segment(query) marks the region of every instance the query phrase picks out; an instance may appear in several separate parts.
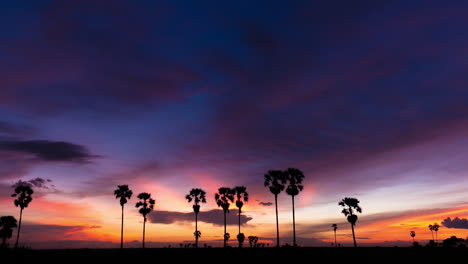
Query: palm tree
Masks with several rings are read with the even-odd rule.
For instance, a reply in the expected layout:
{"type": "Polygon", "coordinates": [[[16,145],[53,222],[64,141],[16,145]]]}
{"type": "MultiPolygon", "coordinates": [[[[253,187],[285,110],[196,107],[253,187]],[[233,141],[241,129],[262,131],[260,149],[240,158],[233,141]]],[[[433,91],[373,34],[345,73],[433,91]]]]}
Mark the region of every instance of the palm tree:
{"type": "Polygon", "coordinates": [[[227,222],[226,221],[226,214],[229,213],[230,202],[234,202],[234,198],[235,190],[227,187],[222,187],[218,189],[218,193],[215,194],[215,198],[217,205],[223,209],[224,213],[224,247],[226,247],[226,241],[227,243],[226,236],[227,232],[226,231],[227,222]]]}
{"type": "Polygon", "coordinates": [[[21,227],[22,219],[22,213],[25,207],[26,209],[32,200],[32,195],[34,192],[30,185],[20,185],[16,187],[14,191],[15,193],[10,196],[14,197],[18,197],[14,200],[14,203],[16,207],[20,206],[20,215],[16,241],[15,246],[17,249],[19,240],[21,227]]]}
{"type": "Polygon", "coordinates": [[[3,216],[1,217],[0,218],[0,237],[2,240],[2,246],[5,247],[6,245],[6,240],[11,238],[13,233],[13,228],[16,228],[17,226],[17,220],[12,216],[3,216]]]}
{"type": "Polygon", "coordinates": [[[431,232],[432,236],[432,240],[435,241],[434,238],[434,233],[433,235],[434,227],[434,226],[430,224],[429,226],[428,224],[428,227],[431,232]]]}
{"type": "Polygon", "coordinates": [[[410,231],[410,236],[411,236],[413,240],[413,244],[415,242],[414,239],[415,235],[416,235],[415,231],[410,231]]]}
{"type": "Polygon", "coordinates": [[[258,237],[256,236],[250,236],[248,237],[249,241],[250,247],[256,247],[256,245],[258,241],[258,237]]]}
{"type": "Polygon", "coordinates": [[[303,172],[298,169],[294,168],[288,168],[287,173],[287,179],[289,183],[289,184],[286,189],[286,193],[292,197],[293,221],[293,247],[297,246],[296,242],[295,221],[295,212],[294,197],[299,194],[299,192],[303,190],[303,187],[302,182],[304,178],[304,176],[303,172]]]}
{"type": "Polygon", "coordinates": [[[123,237],[124,217],[124,206],[131,197],[133,193],[129,188],[128,185],[118,185],[116,190],[114,190],[114,194],[116,199],[120,199],[120,204],[122,209],[121,218],[121,241],[120,248],[123,249],[123,237]]]}
{"type": "Polygon", "coordinates": [[[269,188],[270,192],[275,196],[276,221],[277,237],[277,247],[281,246],[280,245],[279,236],[279,231],[278,210],[278,205],[277,198],[279,194],[283,191],[285,187],[284,185],[286,182],[286,176],[284,171],[278,170],[270,170],[264,175],[265,183],[264,181],[264,186],[269,188]]]}
{"type": "Polygon", "coordinates": [[[198,231],[197,221],[198,221],[197,217],[200,210],[200,203],[206,203],[206,192],[201,189],[195,188],[191,190],[189,194],[187,194],[185,198],[186,198],[189,203],[193,200],[194,202],[193,208],[195,215],[195,230],[194,235],[196,240],[195,247],[198,248],[198,240],[202,233],[198,231]]]}
{"type": "Polygon", "coordinates": [[[239,247],[242,247],[242,244],[245,238],[245,236],[241,231],[241,210],[244,204],[244,202],[248,202],[248,197],[249,197],[245,186],[237,186],[234,188],[236,200],[236,205],[238,208],[238,236],[237,236],[239,244],[239,247]]]}
{"type": "Polygon", "coordinates": [[[351,225],[353,238],[354,246],[355,247],[357,247],[354,230],[354,227],[359,217],[355,214],[354,210],[358,213],[362,213],[362,209],[359,205],[359,200],[355,198],[349,197],[345,197],[337,204],[346,208],[342,209],[342,213],[346,216],[348,221],[351,225]]]}
{"type": "Polygon", "coordinates": [[[143,233],[142,248],[145,248],[145,226],[147,219],[146,215],[147,216],[154,208],[155,200],[151,198],[151,194],[143,192],[136,197],[142,201],[137,202],[136,204],[136,208],[142,207],[139,209],[139,213],[144,217],[143,229],[143,233]]]}
{"type": "Polygon", "coordinates": [[[433,229],[435,233],[435,242],[437,245],[437,239],[438,241],[437,234],[437,233],[440,227],[438,224],[439,223],[435,223],[434,222],[433,229]]]}
{"type": "Polygon", "coordinates": [[[337,240],[336,236],[337,224],[332,224],[332,227],[334,231],[335,245],[336,248],[337,246],[337,240]]]}

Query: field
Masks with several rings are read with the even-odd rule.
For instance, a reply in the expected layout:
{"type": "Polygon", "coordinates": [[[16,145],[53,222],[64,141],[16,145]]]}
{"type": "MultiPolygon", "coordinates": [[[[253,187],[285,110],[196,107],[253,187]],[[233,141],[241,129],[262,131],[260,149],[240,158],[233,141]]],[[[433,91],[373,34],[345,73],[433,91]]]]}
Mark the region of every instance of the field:
{"type": "Polygon", "coordinates": [[[69,261],[73,263],[77,261],[103,261],[115,263],[140,263],[144,261],[150,263],[166,263],[170,262],[181,263],[178,261],[198,263],[235,263],[276,263],[286,261],[301,263],[447,263],[451,261],[465,262],[468,257],[468,248],[376,248],[255,248],[230,248],[226,249],[218,248],[185,249],[177,248],[137,249],[81,249],[59,250],[29,250],[23,249],[15,251],[11,250],[0,252],[1,259],[24,263],[32,261],[45,261],[49,262],[62,261],[69,261]]]}

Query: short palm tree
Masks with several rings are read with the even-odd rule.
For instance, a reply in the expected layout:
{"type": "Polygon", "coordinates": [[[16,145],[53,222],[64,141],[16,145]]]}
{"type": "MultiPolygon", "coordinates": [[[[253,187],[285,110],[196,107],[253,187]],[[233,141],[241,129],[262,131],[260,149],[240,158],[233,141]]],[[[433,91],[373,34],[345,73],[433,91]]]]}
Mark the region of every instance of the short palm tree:
{"type": "Polygon", "coordinates": [[[249,239],[249,243],[251,248],[254,247],[256,247],[256,245],[258,241],[258,237],[256,236],[249,236],[248,239],[249,239]]]}
{"type": "Polygon", "coordinates": [[[129,188],[128,185],[118,185],[116,190],[114,190],[114,194],[116,198],[116,199],[120,199],[120,203],[122,211],[121,216],[121,240],[120,247],[122,250],[123,246],[123,237],[124,217],[124,206],[131,197],[133,193],[129,188]]]}
{"type": "Polygon", "coordinates": [[[154,208],[155,200],[151,198],[151,194],[143,192],[144,193],[140,193],[137,197],[140,201],[136,203],[136,208],[139,208],[139,213],[144,216],[143,229],[142,248],[145,248],[145,226],[147,219],[146,215],[147,216],[154,208]]]}
{"type": "Polygon", "coordinates": [[[277,199],[279,194],[284,190],[287,178],[285,172],[280,170],[270,170],[264,176],[264,186],[269,188],[270,192],[275,196],[276,221],[277,237],[277,245],[275,246],[280,247],[279,232],[278,209],[278,203],[277,199]]]}
{"type": "Polygon", "coordinates": [[[337,224],[332,224],[332,227],[334,232],[335,246],[336,248],[337,246],[337,241],[336,234],[337,228],[337,224]]]}
{"type": "Polygon", "coordinates": [[[30,185],[20,185],[15,188],[14,192],[16,192],[11,196],[17,198],[13,201],[16,207],[20,207],[20,215],[16,241],[15,246],[16,249],[18,246],[20,234],[22,219],[22,213],[24,209],[28,207],[29,203],[33,200],[32,195],[34,192],[30,185]]]}
{"type": "Polygon", "coordinates": [[[244,204],[244,202],[248,202],[248,200],[249,196],[245,186],[237,186],[234,188],[236,201],[236,205],[238,208],[238,234],[237,238],[238,238],[239,247],[242,247],[242,244],[245,238],[245,236],[241,231],[241,210],[244,204]]]}
{"type": "Polygon", "coordinates": [[[229,211],[230,203],[234,202],[234,198],[235,190],[227,187],[221,187],[215,195],[216,204],[223,209],[224,213],[224,247],[226,247],[227,240],[226,237],[227,232],[226,231],[227,224],[226,219],[226,214],[230,212],[229,211]]]}
{"type": "Polygon", "coordinates": [[[294,197],[300,193],[303,189],[302,180],[303,182],[304,176],[303,172],[298,169],[294,168],[288,168],[287,173],[287,180],[289,184],[288,185],[286,189],[286,193],[292,197],[293,227],[293,247],[297,246],[296,242],[295,221],[295,210],[294,197]]]}
{"type": "Polygon", "coordinates": [[[13,228],[16,228],[17,226],[17,220],[12,216],[3,216],[1,217],[0,218],[0,237],[2,240],[2,246],[5,247],[6,247],[6,240],[11,238],[13,233],[13,228]]]}
{"type": "Polygon", "coordinates": [[[434,233],[433,235],[434,227],[434,226],[430,224],[431,225],[428,225],[429,230],[431,231],[432,239],[434,241],[435,241],[434,238],[434,233]]]}
{"type": "Polygon", "coordinates": [[[354,246],[355,247],[357,247],[355,236],[354,227],[358,219],[358,217],[355,212],[355,211],[358,213],[362,213],[362,209],[359,205],[359,200],[355,198],[349,197],[345,197],[337,204],[346,208],[342,209],[342,213],[346,216],[348,221],[351,225],[353,238],[354,246]]]}
{"type": "Polygon", "coordinates": [[[416,234],[415,231],[410,231],[410,236],[411,236],[413,240],[413,244],[415,242],[414,238],[416,234]]]}
{"type": "Polygon", "coordinates": [[[440,227],[438,223],[434,223],[433,228],[433,229],[435,233],[435,242],[437,245],[438,236],[437,238],[437,233],[440,227]]]}
{"type": "Polygon", "coordinates": [[[185,197],[189,203],[193,201],[194,202],[193,207],[193,208],[195,215],[195,230],[194,234],[196,242],[194,247],[198,248],[198,242],[200,235],[201,237],[201,232],[198,231],[198,224],[197,226],[198,219],[198,214],[200,210],[200,203],[206,203],[206,192],[201,189],[196,188],[192,189],[191,189],[190,193],[185,196],[187,197],[185,197]]]}

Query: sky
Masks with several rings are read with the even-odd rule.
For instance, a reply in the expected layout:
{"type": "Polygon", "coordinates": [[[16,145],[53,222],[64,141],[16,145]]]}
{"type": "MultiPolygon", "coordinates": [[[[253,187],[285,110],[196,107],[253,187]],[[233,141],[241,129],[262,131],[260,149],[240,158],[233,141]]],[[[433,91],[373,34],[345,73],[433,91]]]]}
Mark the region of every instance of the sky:
{"type": "MultiPolygon", "coordinates": [[[[207,203],[201,206],[199,229],[202,233],[200,244],[221,245],[223,233],[222,213],[216,205],[214,195],[219,187],[246,186],[251,198],[242,212],[242,233],[259,237],[261,243],[273,245],[276,235],[274,197],[263,184],[267,170],[298,168],[305,174],[304,189],[296,199],[297,244],[304,246],[329,246],[333,241],[332,223],[338,224],[337,241],[346,247],[352,245],[351,228],[337,203],[344,197],[357,197],[363,210],[356,225],[357,244],[361,246],[410,246],[410,231],[416,231],[416,241],[425,244],[433,237],[427,225],[440,223],[439,240],[455,235],[465,239],[468,235],[468,162],[468,36],[464,33],[468,25],[468,4],[462,1],[207,1],[44,0],[40,1],[1,1],[0,17],[0,215],[12,215],[19,219],[19,209],[13,205],[13,185],[28,181],[35,190],[32,203],[24,211],[20,244],[35,248],[117,247],[120,241],[121,206],[112,194],[118,185],[128,184],[134,195],[125,208],[125,247],[140,247],[143,219],[135,207],[137,193],[149,192],[157,201],[146,228],[147,246],[161,247],[193,242],[194,225],[192,207],[184,198],[191,188],[203,188],[207,193],[207,203]]],[[[281,244],[292,243],[291,197],[281,192],[278,201],[281,244]]],[[[232,245],[236,245],[237,215],[234,204],[227,219],[232,245]]]]}

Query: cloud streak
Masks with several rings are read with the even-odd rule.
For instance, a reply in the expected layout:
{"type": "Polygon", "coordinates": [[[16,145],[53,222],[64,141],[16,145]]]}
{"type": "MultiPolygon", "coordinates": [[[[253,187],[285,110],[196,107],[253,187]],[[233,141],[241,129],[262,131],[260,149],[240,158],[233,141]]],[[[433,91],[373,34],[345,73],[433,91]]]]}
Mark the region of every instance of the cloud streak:
{"type": "MultiPolygon", "coordinates": [[[[179,222],[194,222],[194,213],[187,213],[168,211],[155,211],[147,217],[152,223],[167,224],[173,224],[179,222]]],[[[224,211],[215,209],[213,210],[200,212],[198,216],[198,221],[215,225],[220,226],[224,225],[224,211]]],[[[227,225],[238,225],[238,215],[233,210],[227,214],[227,225]]],[[[241,225],[245,225],[254,218],[242,214],[240,219],[241,225]]]]}
{"type": "Polygon", "coordinates": [[[468,219],[464,218],[459,219],[461,218],[456,217],[452,220],[449,216],[448,218],[444,219],[441,224],[446,227],[448,228],[467,229],[468,229],[468,219]]]}

